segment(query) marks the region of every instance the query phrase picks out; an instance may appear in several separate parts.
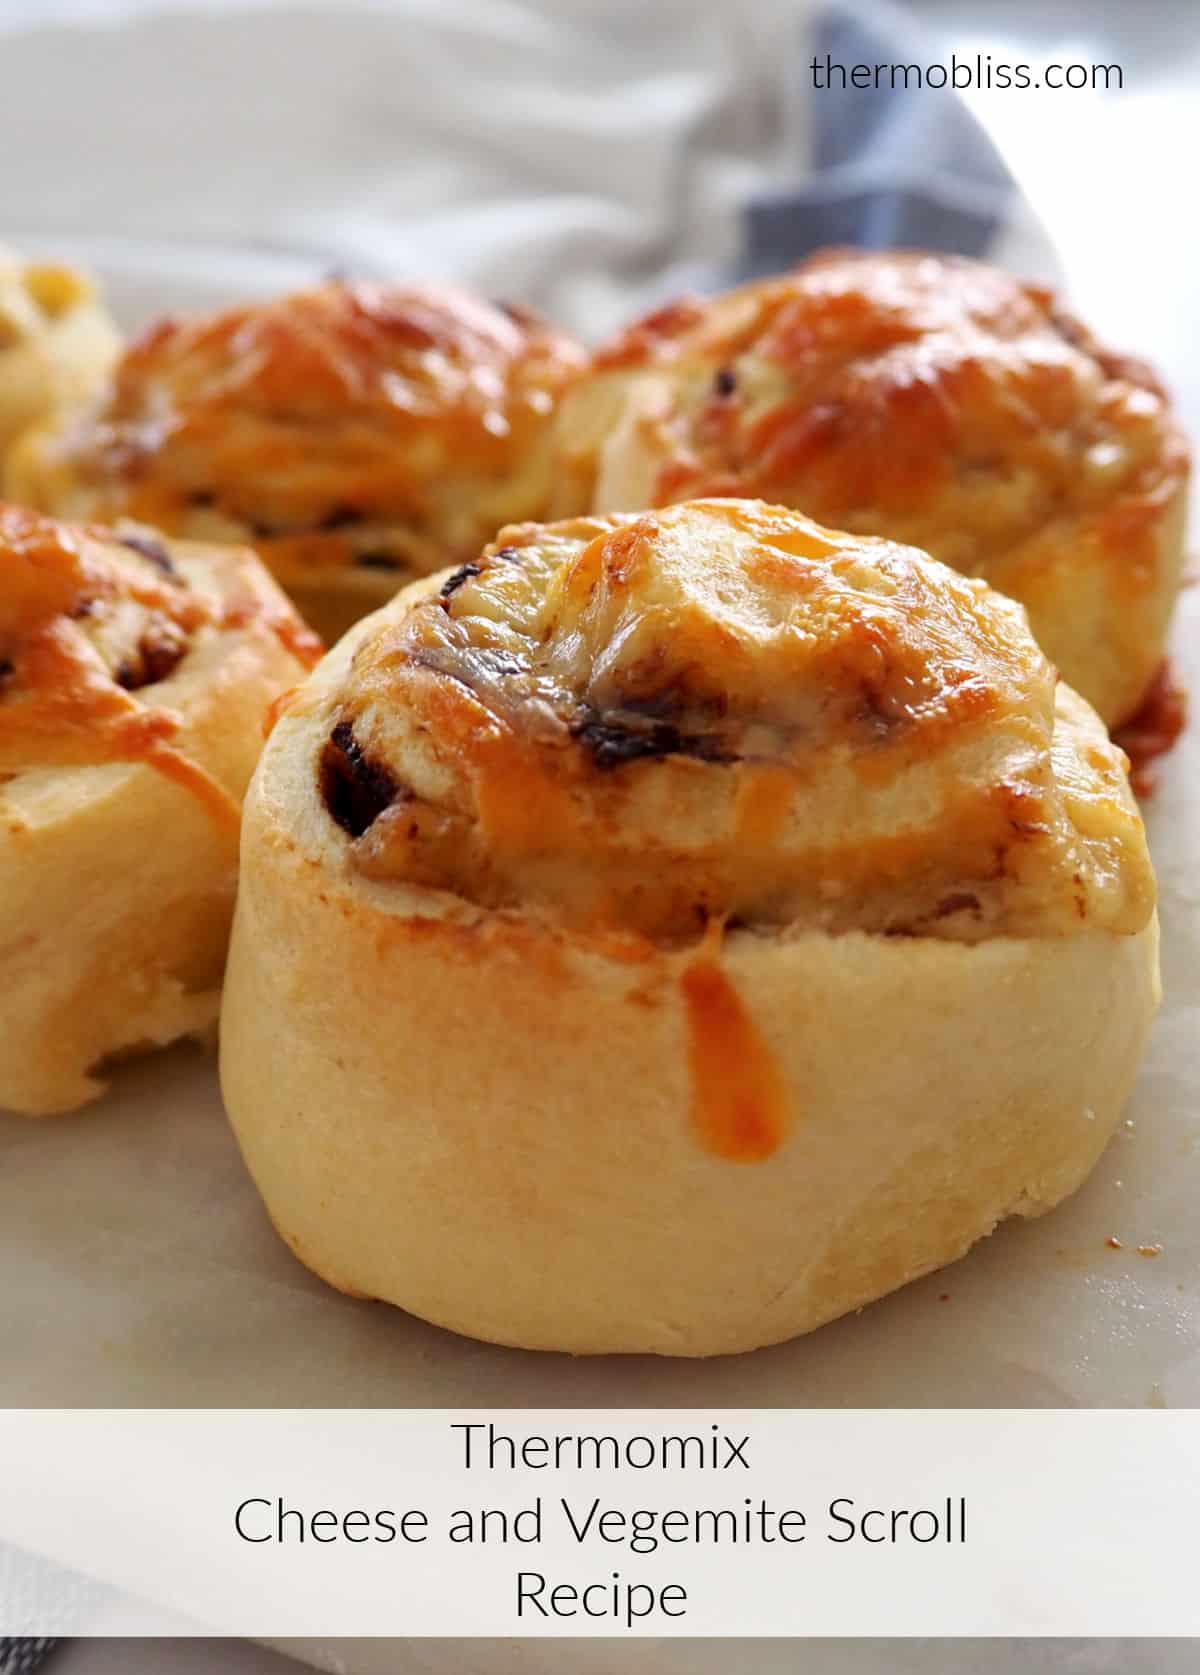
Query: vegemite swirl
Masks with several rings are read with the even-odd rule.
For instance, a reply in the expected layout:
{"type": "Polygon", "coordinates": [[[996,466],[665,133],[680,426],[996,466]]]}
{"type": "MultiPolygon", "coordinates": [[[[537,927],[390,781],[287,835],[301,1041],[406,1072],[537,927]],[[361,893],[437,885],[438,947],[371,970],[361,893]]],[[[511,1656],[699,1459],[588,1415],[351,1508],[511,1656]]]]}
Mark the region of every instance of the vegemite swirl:
{"type": "Polygon", "coordinates": [[[1060,683],[1030,635],[1022,608],[905,545],[827,530],[794,511],[738,499],[710,499],[643,514],[509,527],[476,559],[435,583],[417,584],[356,631],[352,654],[303,706],[322,719],[315,774],[347,867],[376,884],[402,881],[447,892],[492,911],[527,913],[582,932],[629,933],[670,947],[693,943],[717,924],[772,935],[811,929],[977,940],[991,936],[1066,937],[1088,928],[1135,934],[1153,914],[1154,883],[1123,757],[1085,704],[1060,683]]]}
{"type": "Polygon", "coordinates": [[[314,661],[320,646],[274,589],[266,592],[245,569],[251,557],[214,575],[199,550],[175,548],[141,533],[72,527],[13,506],[0,505],[0,802],[5,783],[32,769],[143,762],[193,791],[219,820],[236,828],[241,799],[176,744],[187,718],[171,679],[212,661],[216,648],[246,630],[268,630],[297,671],[314,661]]]}
{"type": "Polygon", "coordinates": [[[550,484],[549,425],[559,394],[584,361],[571,339],[520,308],[496,305],[454,288],[332,281],[313,289],[204,316],[164,318],[144,331],[124,353],[104,399],[84,414],[29,439],[13,466],[10,488],[48,510],[90,517],[129,516],[175,534],[251,542],[281,580],[356,568],[398,581],[397,571],[429,572],[472,552],[506,519],[542,515],[550,484]]]}
{"type": "Polygon", "coordinates": [[[969,260],[909,252],[831,251],[790,272],[710,299],[685,298],[630,327],[596,353],[591,374],[562,412],[563,510],[630,510],[711,495],[756,496],[797,507],[826,524],[910,543],[1024,602],[1040,645],[1111,725],[1137,709],[1159,666],[1182,563],[1187,447],[1158,378],[1142,362],[1107,350],[1044,289],[969,260]]]}

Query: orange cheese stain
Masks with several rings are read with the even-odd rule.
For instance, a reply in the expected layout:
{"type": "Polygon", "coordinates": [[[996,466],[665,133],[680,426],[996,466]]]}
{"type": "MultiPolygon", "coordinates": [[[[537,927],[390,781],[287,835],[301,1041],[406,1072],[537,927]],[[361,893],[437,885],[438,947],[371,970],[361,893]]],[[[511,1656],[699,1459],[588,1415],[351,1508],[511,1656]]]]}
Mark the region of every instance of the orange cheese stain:
{"type": "Polygon", "coordinates": [[[745,771],[739,781],[736,811],[737,847],[743,851],[760,853],[774,849],[785,832],[796,792],[795,773],[785,768],[753,765],[745,771]]]}
{"type": "Polygon", "coordinates": [[[262,729],[264,740],[269,738],[282,715],[287,711],[301,688],[294,685],[280,691],[269,703],[264,714],[262,729]]]}
{"type": "Polygon", "coordinates": [[[200,802],[217,826],[234,833],[240,831],[241,803],[209,772],[182,752],[165,745],[159,745],[146,753],[144,760],[146,764],[191,794],[200,802]]]}
{"type": "Polygon", "coordinates": [[[242,629],[261,623],[273,633],[281,646],[306,669],[312,669],[324,654],[326,648],[322,640],[304,621],[295,609],[282,601],[276,608],[248,586],[240,588],[225,601],[216,620],[226,629],[242,629]]]}
{"type": "Polygon", "coordinates": [[[711,955],[703,954],[684,970],[680,984],[686,1011],[692,1091],[692,1121],[703,1146],[715,1155],[736,1162],[761,1162],[775,1153],[785,1137],[792,1109],[789,1093],[776,1058],[731,981],[711,955]]]}
{"type": "Polygon", "coordinates": [[[480,823],[494,852],[505,857],[522,858],[544,853],[551,843],[567,852],[578,848],[581,813],[566,788],[538,762],[534,754],[505,731],[480,740],[476,758],[480,765],[476,781],[480,823]]]}
{"type": "Polygon", "coordinates": [[[1164,661],[1149,688],[1137,713],[1121,724],[1113,733],[1114,742],[1127,753],[1131,766],[1131,782],[1136,794],[1143,799],[1152,794],[1156,781],[1155,760],[1172,749],[1187,725],[1188,713],[1188,695],[1168,662],[1164,661]]]}

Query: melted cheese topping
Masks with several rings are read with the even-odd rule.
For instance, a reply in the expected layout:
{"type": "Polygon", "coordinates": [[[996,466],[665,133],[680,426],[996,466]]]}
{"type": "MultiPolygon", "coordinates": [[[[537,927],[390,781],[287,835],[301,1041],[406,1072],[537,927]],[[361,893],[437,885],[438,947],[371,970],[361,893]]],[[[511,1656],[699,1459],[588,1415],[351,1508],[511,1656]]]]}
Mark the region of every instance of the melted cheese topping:
{"type": "MultiPolygon", "coordinates": [[[[171,703],[168,683],[200,639],[236,627],[265,609],[258,598],[235,592],[223,597],[197,587],[163,541],[132,531],[123,539],[111,531],[68,526],[13,506],[0,505],[0,782],[31,769],[145,762],[191,789],[223,822],[237,823],[239,807],[226,791],[171,743],[185,718],[171,703]]],[[[282,604],[270,623],[289,650],[311,666],[320,645],[282,604]]]]}
{"type": "Polygon", "coordinates": [[[83,495],[88,516],[130,515],[171,531],[251,541],[279,574],[292,575],[349,564],[428,571],[475,550],[506,518],[541,515],[550,484],[549,428],[558,397],[585,359],[570,339],[522,311],[502,309],[458,290],[332,283],[306,292],[205,317],[162,320],[129,346],[105,403],[49,443],[54,469],[70,478],[83,495]]]}
{"type": "Polygon", "coordinates": [[[574,488],[597,511],[633,509],[714,494],[758,497],[800,507],[826,524],[912,543],[969,574],[981,574],[1021,598],[1002,574],[1049,531],[1065,539],[1090,538],[1117,560],[1131,587],[1144,583],[1158,520],[1187,473],[1187,450],[1160,385],[1145,365],[1104,351],[1082,325],[1057,310],[1050,292],[968,260],[900,252],[877,254],[848,251],[821,254],[789,274],[749,285],[712,300],[686,299],[636,324],[595,355],[593,376],[563,412],[563,440],[574,488]]]}
{"type": "Polygon", "coordinates": [[[991,934],[1071,935],[1087,925],[1134,933],[1153,912],[1154,882],[1122,758],[1085,704],[1057,685],[1017,606],[906,547],[828,531],[794,512],[733,499],[691,503],[654,514],[512,528],[430,597],[402,596],[358,645],[347,677],[326,701],[329,729],[320,767],[326,806],[348,837],[347,863],[370,879],[416,881],[489,907],[533,912],[572,926],[686,945],[716,919],[771,931],[801,926],[977,939],[991,934]]]}

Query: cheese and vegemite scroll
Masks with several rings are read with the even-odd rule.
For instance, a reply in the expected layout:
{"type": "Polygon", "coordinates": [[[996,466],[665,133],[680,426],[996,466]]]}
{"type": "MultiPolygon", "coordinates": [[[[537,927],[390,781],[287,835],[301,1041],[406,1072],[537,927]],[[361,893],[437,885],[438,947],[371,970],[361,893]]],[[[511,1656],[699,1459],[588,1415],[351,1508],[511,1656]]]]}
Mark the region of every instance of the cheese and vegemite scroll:
{"type": "Polygon", "coordinates": [[[9,467],[8,494],[57,515],[104,519],[130,517],[179,536],[252,545],[326,639],[389,598],[406,579],[467,560],[504,522],[544,515],[551,484],[551,423],[559,396],[586,360],[572,340],[525,310],[493,304],[456,288],[330,282],[310,290],[205,316],[161,319],[130,344],[105,395],[89,411],[29,433],[9,467]]]}
{"type": "Polygon", "coordinates": [[[629,328],[603,348],[561,414],[563,511],[631,511],[707,495],[751,495],[796,507],[825,524],[908,542],[1024,603],[1040,647],[1111,728],[1128,720],[1142,705],[1163,662],[1167,630],[1182,571],[1188,450],[1164,391],[1145,364],[1110,351],[1057,305],[1051,292],[970,260],[910,252],[831,251],[814,256],[794,271],[710,299],[686,298],[629,328]]]}
{"type": "Polygon", "coordinates": [[[214,1021],[233,907],[241,799],[262,744],[265,712],[280,693],[303,678],[321,648],[250,552],[64,525],[15,507],[0,506],[0,1109],[40,1114],[74,1109],[103,1091],[97,1069],[113,1056],[203,1030],[214,1021]]]}
{"type": "Polygon", "coordinates": [[[27,260],[0,246],[0,461],[23,430],[65,407],[71,407],[91,397],[111,369],[120,350],[120,337],[90,278],[81,271],[59,264],[27,260]]]}
{"type": "Polygon", "coordinates": [[[392,1302],[456,1331],[527,1348],[702,1355],[746,1349],[806,1331],[957,1257],[1007,1215],[1036,1216],[1075,1189],[1099,1156],[1129,1090],[1158,995],[1155,883],[1123,759],[1088,706],[1054,676],[1017,605],[907,547],[823,529],[793,511],[719,498],[651,513],[507,528],[475,562],[411,587],[349,634],[283,707],[247,798],[239,898],[222,1017],[222,1076],[228,1112],[273,1221],[299,1257],[339,1288],[392,1302]]]}

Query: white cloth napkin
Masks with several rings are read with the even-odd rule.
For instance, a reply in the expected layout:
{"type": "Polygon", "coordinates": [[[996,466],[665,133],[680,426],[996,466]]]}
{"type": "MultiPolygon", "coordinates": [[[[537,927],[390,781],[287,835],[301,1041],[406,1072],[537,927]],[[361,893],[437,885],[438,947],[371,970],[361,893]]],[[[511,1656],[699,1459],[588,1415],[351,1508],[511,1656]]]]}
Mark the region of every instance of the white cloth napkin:
{"type": "Polygon", "coordinates": [[[1053,262],[999,156],[954,93],[928,90],[908,100],[876,88],[814,92],[807,64],[816,53],[849,64],[912,57],[912,22],[880,0],[3,0],[0,15],[5,94],[0,106],[0,196],[8,241],[61,249],[123,276],[170,271],[176,305],[277,289],[328,271],[463,279],[499,296],[533,303],[589,336],[603,332],[664,295],[786,265],[823,242],[924,244],[984,255],[1045,275],[1053,262]]]}
{"type": "Polygon", "coordinates": [[[9,225],[45,240],[94,237],[208,247],[285,253],[324,268],[465,279],[602,331],[650,294],[736,260],[743,203],[751,193],[786,186],[807,174],[806,107],[799,95],[806,0],[345,0],[212,0],[199,6],[154,0],[101,5],[18,0],[0,11],[5,96],[0,111],[0,199],[9,225]]]}

